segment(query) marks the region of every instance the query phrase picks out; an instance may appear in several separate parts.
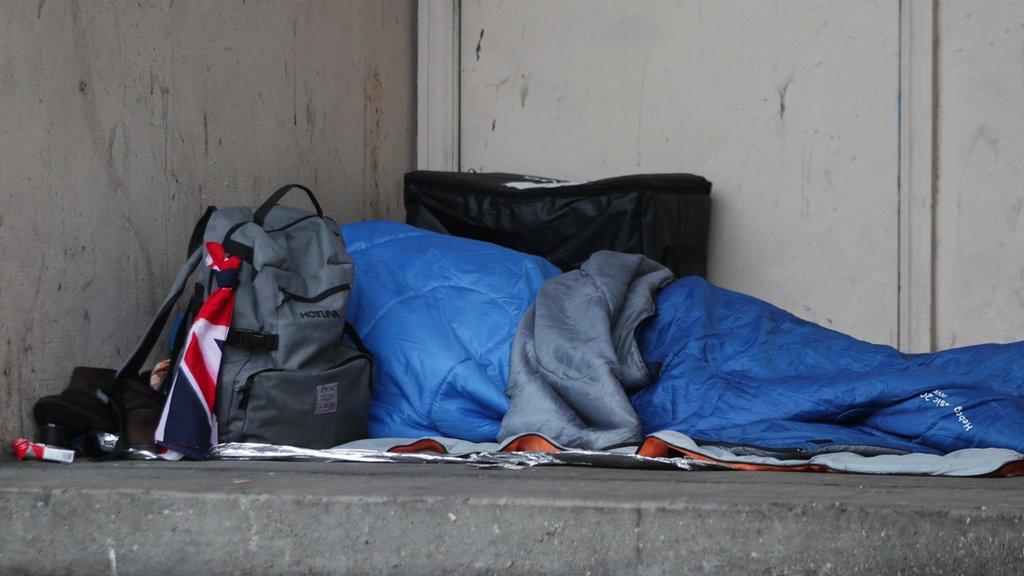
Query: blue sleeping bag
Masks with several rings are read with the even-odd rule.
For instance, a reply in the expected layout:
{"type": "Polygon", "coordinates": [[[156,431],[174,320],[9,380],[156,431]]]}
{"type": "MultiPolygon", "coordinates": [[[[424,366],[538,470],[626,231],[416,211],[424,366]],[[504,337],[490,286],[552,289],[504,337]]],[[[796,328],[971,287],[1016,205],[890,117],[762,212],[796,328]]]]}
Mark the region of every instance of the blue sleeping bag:
{"type": "Polygon", "coordinates": [[[658,294],[659,312],[638,336],[645,362],[662,366],[658,380],[632,397],[646,433],[668,429],[680,431],[699,441],[810,451],[869,446],[939,454],[970,447],[1002,447],[1024,452],[1024,342],[1004,345],[981,345],[928,354],[906,355],[889,346],[870,344],[801,319],[758,299],[714,286],[701,278],[687,277],[675,281],[658,294]]]}
{"type": "MultiPolygon", "coordinates": [[[[941,454],[967,447],[1004,447],[1024,452],[1024,343],[976,346],[931,354],[904,355],[891,347],[869,344],[800,319],[760,300],[714,286],[699,277],[688,277],[675,281],[658,294],[658,314],[639,329],[638,338],[645,361],[659,371],[657,381],[630,397],[647,433],[673,429],[705,442],[813,452],[873,448],[941,454]]],[[[396,223],[375,221],[342,227],[357,273],[347,315],[374,354],[377,366],[370,430],[373,437],[443,436],[474,441],[494,441],[508,405],[505,390],[511,345],[517,325],[545,280],[561,272],[545,260],[491,244],[433,233],[396,223]]]]}
{"type": "Polygon", "coordinates": [[[487,243],[440,234],[393,222],[372,221],[346,225],[342,229],[348,251],[355,264],[355,280],[346,315],[372,353],[376,364],[376,379],[371,407],[370,433],[371,437],[412,438],[442,436],[475,441],[494,441],[508,402],[505,391],[511,345],[519,321],[545,280],[562,272],[544,259],[487,243]]]}

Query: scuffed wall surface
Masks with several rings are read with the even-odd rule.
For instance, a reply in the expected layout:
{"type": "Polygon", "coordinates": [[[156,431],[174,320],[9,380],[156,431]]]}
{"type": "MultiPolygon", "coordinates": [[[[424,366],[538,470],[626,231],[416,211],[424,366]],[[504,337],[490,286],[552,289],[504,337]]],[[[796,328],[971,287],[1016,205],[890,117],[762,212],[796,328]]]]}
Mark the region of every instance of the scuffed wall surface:
{"type": "Polygon", "coordinates": [[[1014,0],[959,0],[955,2],[940,2],[938,13],[937,185],[936,208],[936,344],[942,348],[994,341],[1024,340],[1024,3],[1014,0]]]}
{"type": "Polygon", "coordinates": [[[505,171],[578,179],[642,172],[695,172],[714,182],[709,278],[716,283],[764,298],[805,318],[874,342],[896,344],[898,316],[898,244],[899,2],[740,1],[546,2],[464,1],[461,7],[462,170],[505,171]]]}
{"type": "Polygon", "coordinates": [[[182,260],[191,227],[207,204],[255,204],[281,184],[299,180],[316,189],[326,211],[340,222],[377,217],[401,219],[401,177],[414,163],[415,5],[409,2],[143,0],[139,2],[38,0],[0,0],[0,360],[0,440],[31,432],[31,406],[37,397],[62,389],[74,365],[117,366],[140,335],[182,260]]]}

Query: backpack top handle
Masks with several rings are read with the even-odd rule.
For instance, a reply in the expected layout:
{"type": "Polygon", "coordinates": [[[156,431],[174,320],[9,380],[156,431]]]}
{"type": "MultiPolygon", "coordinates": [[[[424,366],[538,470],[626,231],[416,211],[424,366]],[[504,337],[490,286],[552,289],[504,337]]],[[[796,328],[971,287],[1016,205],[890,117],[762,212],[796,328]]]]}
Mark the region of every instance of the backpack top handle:
{"type": "Polygon", "coordinates": [[[265,219],[273,207],[277,205],[280,201],[291,189],[296,188],[305,192],[315,209],[318,217],[323,217],[323,212],[321,206],[312,191],[308,188],[299,184],[289,184],[280,188],[271,195],[254,213],[253,220],[256,224],[262,227],[265,219]]]}

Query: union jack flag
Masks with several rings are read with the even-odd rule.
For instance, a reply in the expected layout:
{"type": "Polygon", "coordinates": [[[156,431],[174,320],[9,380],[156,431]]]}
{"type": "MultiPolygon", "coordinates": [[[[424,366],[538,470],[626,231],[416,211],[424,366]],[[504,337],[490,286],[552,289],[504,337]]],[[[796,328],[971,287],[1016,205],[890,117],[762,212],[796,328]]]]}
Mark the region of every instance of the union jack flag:
{"type": "Polygon", "coordinates": [[[197,459],[208,459],[210,450],[219,440],[214,408],[218,377],[222,354],[221,347],[230,330],[241,259],[226,254],[220,243],[206,242],[207,266],[214,271],[218,287],[205,301],[198,311],[186,337],[186,342],[155,436],[156,444],[167,449],[161,456],[166,459],[177,460],[186,457],[197,459]]]}

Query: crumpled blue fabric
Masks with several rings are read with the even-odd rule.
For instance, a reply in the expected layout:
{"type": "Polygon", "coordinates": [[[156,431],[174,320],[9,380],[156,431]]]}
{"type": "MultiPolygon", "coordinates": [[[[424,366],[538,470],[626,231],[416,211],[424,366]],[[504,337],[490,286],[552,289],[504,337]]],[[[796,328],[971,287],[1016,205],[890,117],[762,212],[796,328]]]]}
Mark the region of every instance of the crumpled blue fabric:
{"type": "Polygon", "coordinates": [[[346,316],[375,357],[376,379],[372,396],[369,430],[371,437],[414,438],[437,435],[480,442],[494,440],[509,403],[505,391],[512,340],[519,322],[545,280],[562,272],[541,257],[524,254],[494,244],[435,233],[395,222],[370,220],[341,227],[347,249],[355,265],[355,277],[346,316]]]}
{"type": "MultiPolygon", "coordinates": [[[[867,343],[798,318],[761,300],[715,286],[698,276],[676,280],[658,293],[658,313],[637,331],[643,359],[658,375],[654,383],[630,396],[646,434],[664,430],[679,431],[699,441],[808,452],[867,447],[938,454],[971,447],[1002,447],[1024,452],[1024,343],[974,346],[930,354],[905,355],[891,347],[867,343]]],[[[396,223],[375,221],[344,226],[342,230],[357,271],[347,315],[375,356],[377,380],[373,394],[370,431],[373,437],[443,436],[479,442],[494,441],[509,402],[505,395],[510,351],[517,325],[545,281],[561,272],[545,260],[487,243],[433,233],[396,223]]]]}
{"type": "Polygon", "coordinates": [[[927,354],[904,355],[892,347],[867,343],[801,319],[756,298],[714,286],[700,277],[686,277],[673,282],[658,294],[659,312],[639,334],[640,347],[647,364],[661,366],[655,383],[631,396],[646,433],[667,429],[680,431],[699,441],[809,451],[848,446],[873,446],[902,451],[941,453],[972,447],[1000,447],[1024,452],[1024,342],[1003,345],[987,344],[927,354]]]}

